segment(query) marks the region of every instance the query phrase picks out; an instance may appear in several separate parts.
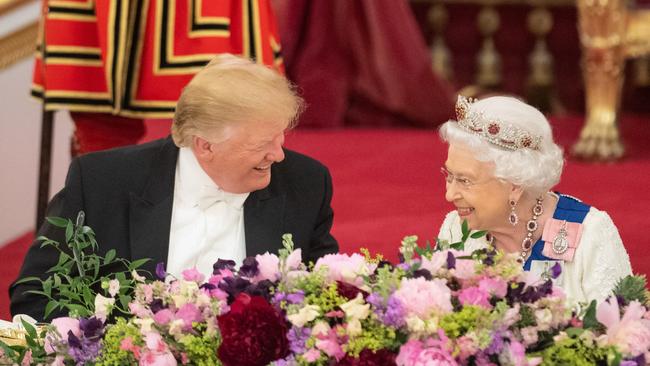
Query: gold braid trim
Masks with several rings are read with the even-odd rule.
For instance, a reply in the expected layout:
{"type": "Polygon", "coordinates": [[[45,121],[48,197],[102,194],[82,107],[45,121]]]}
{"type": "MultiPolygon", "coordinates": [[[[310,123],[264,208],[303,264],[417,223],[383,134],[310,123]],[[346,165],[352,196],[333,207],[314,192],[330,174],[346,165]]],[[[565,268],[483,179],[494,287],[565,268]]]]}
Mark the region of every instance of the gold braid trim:
{"type": "Polygon", "coordinates": [[[38,22],[35,22],[27,26],[14,32],[0,40],[0,70],[7,68],[22,59],[33,56],[36,48],[36,43],[38,32],[38,22]]]}

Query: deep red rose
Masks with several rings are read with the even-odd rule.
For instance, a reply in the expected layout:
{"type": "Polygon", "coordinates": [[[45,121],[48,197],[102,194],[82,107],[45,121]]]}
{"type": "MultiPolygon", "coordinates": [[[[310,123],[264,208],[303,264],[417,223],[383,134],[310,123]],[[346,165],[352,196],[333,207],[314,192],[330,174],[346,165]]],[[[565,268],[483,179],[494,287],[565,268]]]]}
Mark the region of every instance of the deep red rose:
{"type": "Polygon", "coordinates": [[[360,289],[355,286],[341,281],[337,281],[337,291],[339,295],[348,299],[351,300],[355,299],[358,293],[362,293],[364,299],[369,295],[367,292],[360,289]]]}
{"type": "Polygon", "coordinates": [[[375,352],[368,349],[365,349],[360,353],[358,358],[355,358],[349,355],[347,355],[337,363],[337,366],[396,366],[395,357],[396,359],[396,354],[386,349],[382,349],[375,352]]]}
{"type": "Polygon", "coordinates": [[[232,304],[229,312],[218,317],[218,324],[221,332],[222,342],[218,350],[218,355],[224,366],[261,366],[266,365],[275,360],[286,357],[289,351],[286,322],[262,296],[251,296],[245,293],[240,293],[232,304]]]}

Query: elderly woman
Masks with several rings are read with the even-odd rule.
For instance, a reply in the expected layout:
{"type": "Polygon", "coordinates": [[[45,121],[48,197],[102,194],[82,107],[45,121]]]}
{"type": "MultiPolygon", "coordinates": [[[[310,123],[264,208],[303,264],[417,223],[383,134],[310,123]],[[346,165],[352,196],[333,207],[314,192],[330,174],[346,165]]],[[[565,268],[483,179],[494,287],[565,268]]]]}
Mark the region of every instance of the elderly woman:
{"type": "Polygon", "coordinates": [[[461,222],[466,219],[471,229],[489,231],[484,238],[467,240],[465,248],[471,251],[490,245],[506,252],[517,253],[525,269],[540,274],[557,262],[562,266],[562,273],[555,283],[564,289],[570,302],[578,302],[603,299],[608,296],[619,279],[631,273],[629,258],[616,228],[608,214],[570,196],[549,191],[559,181],[563,166],[563,150],[554,142],[550,126],[543,114],[536,109],[514,98],[497,96],[474,102],[460,96],[456,106],[457,119],[446,122],[440,129],[440,135],[449,145],[447,159],[442,171],[446,181],[446,200],[456,206],[456,210],[448,214],[441,227],[439,238],[454,241],[461,240],[461,222]]]}

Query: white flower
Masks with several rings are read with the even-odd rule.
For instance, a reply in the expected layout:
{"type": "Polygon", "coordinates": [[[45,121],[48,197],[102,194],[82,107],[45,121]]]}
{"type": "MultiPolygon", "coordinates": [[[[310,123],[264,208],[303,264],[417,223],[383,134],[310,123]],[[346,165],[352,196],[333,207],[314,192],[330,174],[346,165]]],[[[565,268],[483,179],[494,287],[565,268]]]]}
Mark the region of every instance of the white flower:
{"type": "Polygon", "coordinates": [[[550,329],[551,323],[553,319],[553,315],[551,311],[549,309],[545,308],[545,309],[536,310],[535,312],[535,316],[539,330],[544,331],[550,329]]]}
{"type": "Polygon", "coordinates": [[[297,312],[299,313],[288,315],[287,318],[292,324],[297,327],[302,327],[308,322],[313,320],[320,314],[320,310],[319,306],[315,305],[306,305],[297,312]]]}
{"type": "Polygon", "coordinates": [[[365,303],[360,292],[356,297],[356,298],[352,300],[340,305],[340,307],[346,315],[346,318],[350,320],[361,320],[367,318],[370,312],[370,305],[365,303]]]}
{"type": "Polygon", "coordinates": [[[95,308],[95,315],[99,320],[105,321],[107,317],[111,312],[115,302],[115,298],[108,298],[101,295],[97,294],[94,302],[95,308]]]}
{"type": "Polygon", "coordinates": [[[136,270],[132,270],[131,273],[132,276],[134,280],[138,281],[136,282],[140,282],[144,283],[146,278],[138,274],[136,270]]]}
{"type": "Polygon", "coordinates": [[[152,318],[140,319],[141,318],[136,318],[132,321],[137,325],[138,325],[140,329],[142,334],[152,332],[152,327],[154,323],[154,319],[152,318]]]}
{"type": "Polygon", "coordinates": [[[327,322],[323,321],[318,321],[312,328],[311,334],[314,336],[321,335],[327,335],[329,332],[331,328],[327,322]]]}
{"type": "Polygon", "coordinates": [[[111,296],[111,297],[115,297],[119,292],[120,286],[120,282],[116,279],[114,279],[109,281],[109,286],[108,291],[111,296]]]}
{"type": "Polygon", "coordinates": [[[415,333],[421,333],[425,331],[425,322],[417,316],[411,315],[406,318],[406,320],[407,328],[411,331],[415,333]]]}
{"type": "Polygon", "coordinates": [[[349,320],[346,327],[347,331],[347,334],[351,337],[353,337],[361,334],[362,332],[362,327],[360,321],[357,319],[353,319],[349,320]]]}

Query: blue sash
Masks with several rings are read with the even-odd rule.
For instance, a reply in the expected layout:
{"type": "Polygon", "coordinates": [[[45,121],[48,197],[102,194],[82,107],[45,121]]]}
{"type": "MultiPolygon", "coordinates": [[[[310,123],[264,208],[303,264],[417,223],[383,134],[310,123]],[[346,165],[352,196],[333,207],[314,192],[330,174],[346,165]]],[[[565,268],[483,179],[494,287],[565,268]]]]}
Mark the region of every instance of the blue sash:
{"type": "MultiPolygon", "coordinates": [[[[569,222],[582,223],[590,209],[590,206],[583,203],[575,198],[559,194],[559,200],[556,209],[553,215],[553,219],[565,220],[569,222]]],[[[531,267],[532,261],[557,261],[557,259],[548,258],[542,254],[544,246],[544,241],[540,238],[533,247],[530,255],[524,265],[524,270],[529,271],[531,267]]]]}

